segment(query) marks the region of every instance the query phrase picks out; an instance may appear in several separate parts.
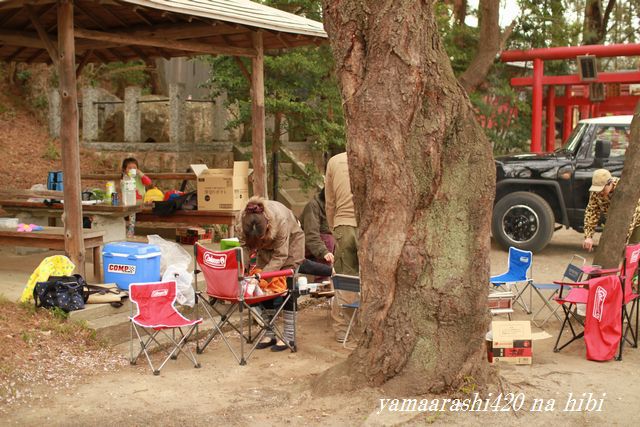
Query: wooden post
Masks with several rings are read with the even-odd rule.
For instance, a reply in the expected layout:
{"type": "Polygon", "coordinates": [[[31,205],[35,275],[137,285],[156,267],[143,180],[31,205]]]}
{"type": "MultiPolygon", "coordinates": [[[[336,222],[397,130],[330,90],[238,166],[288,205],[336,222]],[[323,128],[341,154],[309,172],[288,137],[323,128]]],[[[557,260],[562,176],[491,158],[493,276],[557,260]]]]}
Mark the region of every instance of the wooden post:
{"type": "Polygon", "coordinates": [[[60,82],[61,114],[61,123],[60,136],[62,143],[62,156],[64,191],[64,217],[65,251],[67,255],[75,265],[78,272],[84,276],[85,249],[82,234],[82,215],[80,169],[79,130],[77,99],[75,55],[73,0],[58,0],[58,71],[60,82]]]}
{"type": "MultiPolygon", "coordinates": [[[[566,142],[568,137],[573,129],[573,105],[565,105],[564,109],[563,118],[563,131],[562,140],[563,144],[566,142]]],[[[565,85],[565,89],[564,93],[565,98],[570,98],[572,90],[571,85],[565,85]]]]}
{"type": "Polygon", "coordinates": [[[253,46],[257,53],[252,59],[251,87],[252,93],[252,142],[253,164],[253,195],[258,196],[267,197],[267,180],[266,157],[265,130],[264,78],[264,54],[262,33],[258,31],[252,33],[253,46]]]}
{"type": "Polygon", "coordinates": [[[555,149],[555,117],[556,113],[555,94],[555,86],[552,85],[548,86],[546,109],[546,133],[545,137],[546,141],[546,152],[553,152],[555,149]]]}
{"type": "Polygon", "coordinates": [[[534,63],[533,80],[532,107],[532,126],[530,151],[534,153],[542,152],[541,147],[542,123],[543,86],[542,82],[543,76],[543,70],[544,62],[540,59],[536,58],[533,62],[534,63]]]}

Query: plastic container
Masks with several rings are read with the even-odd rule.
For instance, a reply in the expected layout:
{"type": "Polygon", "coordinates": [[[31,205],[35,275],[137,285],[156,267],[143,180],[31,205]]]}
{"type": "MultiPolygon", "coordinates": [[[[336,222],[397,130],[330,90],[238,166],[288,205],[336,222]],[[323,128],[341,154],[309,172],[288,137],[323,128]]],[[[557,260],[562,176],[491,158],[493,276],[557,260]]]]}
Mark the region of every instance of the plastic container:
{"type": "Polygon", "coordinates": [[[122,184],[122,202],[124,206],[134,206],[136,203],[136,189],[135,174],[135,170],[130,170],[128,174],[123,177],[122,184]]]}
{"type": "Polygon", "coordinates": [[[158,246],[149,244],[133,242],[113,242],[105,245],[102,253],[103,257],[104,275],[104,279],[105,283],[116,283],[119,289],[128,290],[131,283],[157,282],[161,279],[160,268],[160,262],[161,252],[158,246]]]}
{"type": "Polygon", "coordinates": [[[15,229],[18,227],[19,223],[19,219],[17,218],[0,218],[0,228],[11,228],[15,229]]]}
{"type": "Polygon", "coordinates": [[[47,186],[47,190],[58,191],[63,191],[63,171],[48,171],[47,186]]]}
{"type": "Polygon", "coordinates": [[[220,240],[220,249],[223,250],[231,249],[231,248],[240,246],[240,243],[237,237],[235,238],[225,238],[220,240]]]}

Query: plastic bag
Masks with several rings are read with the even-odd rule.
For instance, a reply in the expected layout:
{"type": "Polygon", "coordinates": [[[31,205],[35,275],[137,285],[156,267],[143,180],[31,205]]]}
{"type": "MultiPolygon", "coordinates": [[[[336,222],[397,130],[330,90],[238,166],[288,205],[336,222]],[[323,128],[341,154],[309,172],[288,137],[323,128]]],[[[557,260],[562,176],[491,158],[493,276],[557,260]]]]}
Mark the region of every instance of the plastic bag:
{"type": "Polygon", "coordinates": [[[175,281],[177,289],[176,300],[179,304],[191,307],[193,307],[195,303],[195,293],[192,286],[193,278],[193,274],[180,265],[171,264],[173,265],[168,266],[162,278],[162,282],[171,281],[175,281]]]}
{"type": "Polygon", "coordinates": [[[160,269],[161,274],[164,274],[169,265],[181,267],[185,270],[190,270],[190,266],[192,259],[191,255],[181,246],[177,243],[168,241],[157,235],[149,235],[148,238],[149,243],[159,247],[161,252],[160,269]]]}
{"type": "MultiPolygon", "coordinates": [[[[47,186],[43,184],[35,184],[29,189],[32,191],[47,191],[47,186]]],[[[40,203],[44,202],[45,198],[41,197],[33,197],[26,200],[29,202],[36,202],[40,203]]]]}

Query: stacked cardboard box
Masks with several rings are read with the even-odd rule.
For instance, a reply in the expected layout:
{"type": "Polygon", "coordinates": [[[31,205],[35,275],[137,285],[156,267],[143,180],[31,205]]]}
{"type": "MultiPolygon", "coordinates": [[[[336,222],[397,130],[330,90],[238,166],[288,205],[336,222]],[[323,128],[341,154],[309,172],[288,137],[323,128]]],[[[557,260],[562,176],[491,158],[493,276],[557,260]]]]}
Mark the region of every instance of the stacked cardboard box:
{"type": "Polygon", "coordinates": [[[532,337],[530,321],[492,321],[492,362],[502,362],[514,364],[532,364],[532,337]]]}
{"type": "Polygon", "coordinates": [[[212,243],[213,231],[212,229],[206,229],[199,227],[188,227],[186,228],[178,228],[176,231],[176,242],[183,244],[192,245],[197,242],[202,243],[212,243]]]}
{"type": "Polygon", "coordinates": [[[234,162],[232,169],[210,169],[205,165],[199,164],[190,166],[197,177],[198,210],[242,210],[248,201],[249,188],[248,184],[249,166],[249,162],[244,161],[240,162],[234,162]]]}

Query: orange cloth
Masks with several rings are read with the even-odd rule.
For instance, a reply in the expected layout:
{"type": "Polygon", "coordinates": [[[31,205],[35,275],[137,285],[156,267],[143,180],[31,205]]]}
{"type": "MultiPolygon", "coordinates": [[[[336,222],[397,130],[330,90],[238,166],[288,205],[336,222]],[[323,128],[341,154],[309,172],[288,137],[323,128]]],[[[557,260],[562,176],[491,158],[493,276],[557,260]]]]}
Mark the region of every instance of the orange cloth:
{"type": "MultiPolygon", "coordinates": [[[[278,276],[268,280],[262,279],[259,280],[259,286],[265,293],[270,294],[279,293],[283,292],[287,290],[286,277],[284,276],[278,276]]],[[[253,267],[250,271],[250,276],[261,273],[263,271],[257,267],[253,267]]]]}

